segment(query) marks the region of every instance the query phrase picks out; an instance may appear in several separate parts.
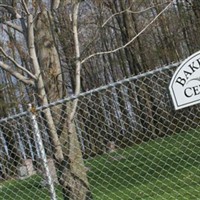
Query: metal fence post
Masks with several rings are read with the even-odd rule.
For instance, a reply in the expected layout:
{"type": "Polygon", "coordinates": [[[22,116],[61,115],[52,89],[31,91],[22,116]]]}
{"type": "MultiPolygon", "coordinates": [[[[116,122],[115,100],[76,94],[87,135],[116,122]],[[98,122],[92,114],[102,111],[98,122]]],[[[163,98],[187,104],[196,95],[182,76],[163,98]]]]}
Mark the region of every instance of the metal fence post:
{"type": "Polygon", "coordinates": [[[39,151],[41,156],[42,166],[43,164],[45,174],[49,189],[51,200],[57,200],[55,190],[54,185],[50,172],[46,155],[42,140],[42,139],[39,128],[36,118],[36,116],[34,112],[32,112],[32,106],[33,105],[29,104],[29,111],[31,120],[33,125],[34,133],[36,139],[37,145],[38,143],[39,151]]]}

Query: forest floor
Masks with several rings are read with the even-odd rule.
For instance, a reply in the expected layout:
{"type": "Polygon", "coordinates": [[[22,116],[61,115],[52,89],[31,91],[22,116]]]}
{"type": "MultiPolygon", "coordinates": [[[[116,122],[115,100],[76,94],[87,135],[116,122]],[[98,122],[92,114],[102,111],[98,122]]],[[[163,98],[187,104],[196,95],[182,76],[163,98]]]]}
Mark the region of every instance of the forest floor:
{"type": "MultiPolygon", "coordinates": [[[[86,165],[89,169],[88,174],[91,190],[93,195],[93,199],[104,200],[159,200],[164,199],[169,200],[200,199],[200,134],[196,131],[190,131],[186,133],[182,133],[158,139],[144,143],[108,154],[96,157],[86,161],[86,165]]],[[[48,189],[40,186],[41,178],[36,175],[24,180],[11,180],[0,183],[0,200],[45,200],[49,199],[48,194],[48,189]]],[[[62,194],[59,185],[56,189],[58,200],[62,200],[62,194]]]]}

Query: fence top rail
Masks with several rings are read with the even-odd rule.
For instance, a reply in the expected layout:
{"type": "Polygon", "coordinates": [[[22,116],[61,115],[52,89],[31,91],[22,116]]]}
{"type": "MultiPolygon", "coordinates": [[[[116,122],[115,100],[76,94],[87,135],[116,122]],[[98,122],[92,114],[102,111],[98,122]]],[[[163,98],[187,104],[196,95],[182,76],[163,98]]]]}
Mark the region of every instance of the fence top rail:
{"type": "MultiPolygon", "coordinates": [[[[69,97],[64,98],[48,104],[46,105],[40,106],[36,108],[36,111],[40,111],[48,108],[53,107],[57,105],[71,101],[72,101],[81,97],[87,96],[87,95],[102,91],[127,83],[131,81],[132,81],[149,76],[160,72],[178,67],[181,63],[181,61],[178,62],[169,64],[169,65],[159,68],[137,75],[124,79],[106,85],[90,90],[86,92],[81,93],[77,95],[73,95],[69,97]]],[[[10,116],[0,119],[0,123],[1,123],[18,118],[26,115],[30,112],[26,111],[25,111],[11,116],[10,116]]]]}

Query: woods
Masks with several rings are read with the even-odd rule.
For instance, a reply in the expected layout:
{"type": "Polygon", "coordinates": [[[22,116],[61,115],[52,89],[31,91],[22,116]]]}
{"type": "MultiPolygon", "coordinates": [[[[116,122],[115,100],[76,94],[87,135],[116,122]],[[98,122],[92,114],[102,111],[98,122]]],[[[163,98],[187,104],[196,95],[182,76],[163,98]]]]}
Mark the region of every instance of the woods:
{"type": "MultiPolygon", "coordinates": [[[[71,1],[36,1],[14,0],[7,1],[1,0],[0,5],[1,26],[0,51],[0,117],[6,117],[27,110],[27,106],[30,102],[34,107],[43,106],[60,99],[72,96],[129,77],[143,73],[174,62],[178,62],[199,49],[200,40],[198,34],[200,27],[199,4],[197,0],[186,1],[178,0],[174,1],[156,0],[146,1],[142,0],[134,1],[129,0],[81,1],[77,0],[71,1]]],[[[119,147],[123,147],[175,132],[179,129],[180,124],[174,127],[166,121],[175,114],[168,110],[170,105],[163,103],[162,91],[164,86],[162,82],[156,88],[158,92],[152,91],[154,84],[154,79],[159,80],[156,76],[151,79],[143,78],[130,83],[126,83],[126,87],[120,86],[104,92],[104,95],[95,94],[80,101],[76,100],[57,106],[45,109],[39,117],[48,131],[46,138],[51,145],[53,150],[48,153],[55,161],[59,174],[59,182],[63,189],[63,199],[92,199],[83,158],[105,153],[109,141],[114,141],[119,147]]],[[[0,130],[2,134],[0,142],[9,149],[6,156],[11,156],[14,162],[20,162],[21,157],[17,154],[13,155],[8,152],[19,148],[14,131],[0,130]],[[3,144],[4,139],[7,145],[3,144]]],[[[37,148],[32,147],[34,142],[29,139],[28,127],[24,126],[24,137],[27,142],[24,148],[29,152],[28,157],[33,157],[30,153],[36,154],[37,148]]],[[[9,162],[7,157],[2,160],[9,162]]],[[[11,173],[5,172],[11,176],[11,173]]]]}

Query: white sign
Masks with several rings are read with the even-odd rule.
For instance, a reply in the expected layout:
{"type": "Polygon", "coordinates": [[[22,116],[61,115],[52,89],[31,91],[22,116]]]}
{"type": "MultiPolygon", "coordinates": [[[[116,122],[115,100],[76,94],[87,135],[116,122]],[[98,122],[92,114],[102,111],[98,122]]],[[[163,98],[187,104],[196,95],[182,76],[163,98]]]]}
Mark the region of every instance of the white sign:
{"type": "Polygon", "coordinates": [[[169,87],[170,93],[176,110],[200,103],[200,51],[198,51],[185,60],[178,68],[174,74],[171,80],[169,87]]]}

